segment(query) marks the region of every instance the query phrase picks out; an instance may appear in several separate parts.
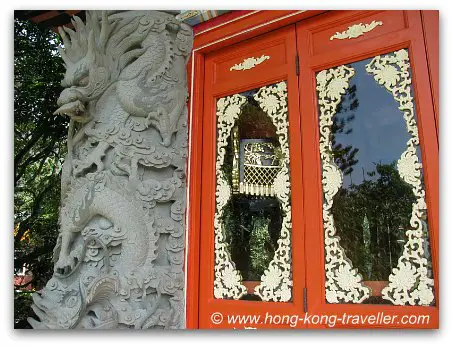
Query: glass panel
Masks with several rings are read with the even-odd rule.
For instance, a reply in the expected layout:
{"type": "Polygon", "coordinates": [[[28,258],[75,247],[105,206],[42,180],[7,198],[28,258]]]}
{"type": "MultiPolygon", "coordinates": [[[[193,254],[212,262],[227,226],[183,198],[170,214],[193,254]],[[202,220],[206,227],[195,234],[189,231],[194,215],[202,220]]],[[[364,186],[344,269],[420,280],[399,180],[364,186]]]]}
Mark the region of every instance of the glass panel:
{"type": "Polygon", "coordinates": [[[317,85],[320,114],[320,148],[322,163],[324,200],[323,204],[326,254],[326,301],[332,303],[344,303],[348,302],[407,305],[434,305],[434,300],[424,186],[415,113],[415,107],[413,103],[408,55],[406,49],[389,54],[322,71],[317,74],[317,85]]]}
{"type": "Polygon", "coordinates": [[[286,82],[281,82],[277,84],[219,99],[217,105],[218,128],[217,142],[217,192],[215,221],[215,270],[214,293],[215,298],[274,301],[291,301],[290,245],[290,223],[291,217],[289,199],[289,152],[287,130],[287,107],[286,82]]]}

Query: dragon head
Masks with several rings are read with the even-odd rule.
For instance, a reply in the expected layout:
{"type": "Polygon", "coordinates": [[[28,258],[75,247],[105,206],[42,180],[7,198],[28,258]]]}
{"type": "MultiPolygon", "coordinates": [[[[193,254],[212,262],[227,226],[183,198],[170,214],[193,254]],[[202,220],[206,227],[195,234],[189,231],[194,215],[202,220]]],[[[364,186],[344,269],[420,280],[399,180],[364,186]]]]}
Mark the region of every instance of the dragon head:
{"type": "Polygon", "coordinates": [[[75,121],[85,123],[95,117],[96,103],[111,85],[115,85],[114,92],[117,101],[125,112],[130,116],[149,120],[149,124],[158,129],[167,145],[182,111],[182,107],[185,103],[185,65],[191,50],[192,34],[191,28],[175,19],[171,14],[158,13],[154,11],[128,11],[124,12],[106,11],[86,11],[86,23],[76,16],[72,21],[75,30],[64,27],[59,29],[64,46],[59,50],[66,67],[66,73],[62,82],[63,90],[57,102],[59,107],[54,114],[66,115],[75,121]],[[166,94],[165,98],[160,97],[161,93],[166,94]],[[178,74],[184,78],[177,79],[178,74]]]}
{"type": "Polygon", "coordinates": [[[98,11],[87,11],[87,24],[84,24],[79,17],[75,17],[72,21],[75,31],[66,27],[60,27],[59,31],[63,41],[64,49],[60,47],[60,53],[66,67],[66,72],[61,86],[65,87],[57,101],[59,108],[54,114],[66,115],[79,122],[86,122],[90,119],[89,112],[87,112],[87,104],[91,101],[95,101],[99,98],[112,82],[112,75],[109,71],[108,67],[109,61],[106,60],[106,43],[108,37],[116,23],[110,24],[108,18],[106,11],[102,11],[102,18],[100,21],[98,11]]]}

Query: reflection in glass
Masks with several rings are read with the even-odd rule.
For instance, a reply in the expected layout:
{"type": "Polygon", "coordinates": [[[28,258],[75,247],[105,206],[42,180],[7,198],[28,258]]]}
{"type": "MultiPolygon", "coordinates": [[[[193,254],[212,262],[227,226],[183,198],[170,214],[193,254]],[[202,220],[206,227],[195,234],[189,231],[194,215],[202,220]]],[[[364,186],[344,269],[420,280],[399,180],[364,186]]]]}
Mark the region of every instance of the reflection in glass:
{"type": "Polygon", "coordinates": [[[218,100],[218,129],[217,172],[217,195],[226,195],[221,200],[217,199],[217,211],[215,217],[218,222],[216,229],[216,264],[214,293],[216,298],[251,300],[284,301],[291,301],[289,254],[289,226],[290,220],[289,187],[274,184],[278,181],[289,182],[288,171],[289,165],[287,136],[276,136],[287,132],[287,121],[280,122],[277,128],[274,118],[286,119],[286,83],[281,83],[246,92],[218,100]],[[271,110],[262,107],[261,102],[270,98],[272,102],[266,104],[271,110]],[[266,279],[271,277],[273,281],[270,288],[266,279]],[[283,154],[281,141],[284,141],[285,155],[283,154]],[[280,267],[283,261],[284,272],[280,267]]]}
{"type": "MultiPolygon", "coordinates": [[[[365,301],[341,300],[337,302],[352,302],[392,304],[389,300],[382,299],[381,290],[389,284],[389,276],[394,274],[407,241],[406,231],[414,229],[410,219],[419,202],[418,197],[414,193],[414,185],[408,184],[398,170],[398,161],[414,139],[410,133],[400,105],[389,91],[377,82],[381,76],[375,77],[366,70],[372,59],[352,63],[346,67],[354,72],[346,84],[342,84],[341,97],[333,113],[329,139],[330,143],[329,156],[341,172],[342,180],[337,192],[333,196],[333,201],[330,211],[333,217],[335,233],[340,239],[341,246],[352,267],[357,268],[364,285],[370,288],[371,297],[365,301]]],[[[432,278],[426,213],[422,218],[424,224],[422,237],[424,258],[428,259],[427,278],[432,278]]],[[[392,86],[405,76],[392,66],[381,67],[383,79],[391,73],[395,76],[392,86]]],[[[407,291],[420,291],[415,282],[407,285],[407,291]]],[[[331,91],[334,84],[332,80],[326,89],[331,91]]],[[[405,53],[399,50],[395,55],[405,53]]],[[[324,168],[329,163],[323,162],[324,168]]],[[[397,275],[402,271],[397,269],[397,275]]],[[[422,174],[419,179],[423,182],[422,174]]]]}
{"type": "MultiPolygon", "coordinates": [[[[239,94],[246,97],[247,101],[243,107],[241,113],[229,139],[224,162],[222,169],[232,187],[239,182],[239,187],[234,187],[233,194],[223,211],[226,240],[230,248],[231,257],[242,277],[242,281],[259,281],[274,255],[281,227],[282,213],[278,199],[271,196],[272,184],[276,175],[275,171],[280,169],[278,159],[275,159],[275,149],[279,148],[275,127],[271,120],[259,106],[253,95],[259,90],[252,90],[239,94]],[[239,167],[239,177],[234,177],[238,170],[233,170],[233,164],[239,167]]],[[[241,299],[254,300],[262,300],[249,289],[249,294],[241,299]]]]}
{"type": "Polygon", "coordinates": [[[403,117],[391,94],[377,84],[372,76],[366,73],[365,66],[370,60],[350,64],[356,72],[350,81],[350,85],[337,108],[337,112],[333,119],[331,143],[335,162],[343,173],[343,186],[335,196],[332,210],[338,233],[342,240],[342,245],[351,261],[358,269],[365,281],[387,280],[392,270],[396,265],[404,243],[404,231],[409,227],[412,205],[416,200],[409,185],[402,180],[398,173],[396,166],[397,161],[406,148],[409,138],[403,117]]]}

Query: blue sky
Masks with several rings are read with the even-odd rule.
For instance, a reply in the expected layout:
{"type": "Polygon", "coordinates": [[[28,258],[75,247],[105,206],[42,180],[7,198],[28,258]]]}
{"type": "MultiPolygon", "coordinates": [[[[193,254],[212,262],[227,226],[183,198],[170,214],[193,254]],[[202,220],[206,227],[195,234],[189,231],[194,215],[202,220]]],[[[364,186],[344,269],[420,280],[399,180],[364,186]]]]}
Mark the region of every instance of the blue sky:
{"type": "Polygon", "coordinates": [[[408,133],[402,112],[398,108],[398,104],[390,93],[376,82],[373,76],[366,72],[365,66],[371,59],[361,61],[351,64],[355,71],[355,75],[350,80],[350,86],[357,84],[356,96],[360,104],[356,110],[340,113],[345,115],[355,114],[355,119],[346,125],[346,129],[352,128],[352,132],[348,134],[336,134],[336,142],[345,146],[350,145],[354,148],[360,148],[355,158],[359,161],[354,166],[352,174],[344,178],[343,187],[348,187],[350,183],[359,184],[363,181],[362,167],[365,172],[370,171],[374,168],[373,162],[380,162],[386,165],[398,159],[407,147],[406,143],[410,137],[408,133]]]}

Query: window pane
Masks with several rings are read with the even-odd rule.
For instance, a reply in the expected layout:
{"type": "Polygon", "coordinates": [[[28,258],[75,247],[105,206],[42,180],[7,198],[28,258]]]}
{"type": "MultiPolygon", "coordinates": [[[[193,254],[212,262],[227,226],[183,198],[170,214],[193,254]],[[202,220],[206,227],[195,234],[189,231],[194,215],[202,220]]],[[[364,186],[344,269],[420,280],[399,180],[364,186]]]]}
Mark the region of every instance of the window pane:
{"type": "Polygon", "coordinates": [[[317,85],[320,114],[320,149],[323,169],[324,219],[326,254],[326,301],[332,303],[351,302],[408,305],[429,305],[434,303],[426,208],[414,104],[412,98],[410,71],[407,50],[403,50],[323,71],[317,74],[317,85]]]}
{"type": "Polygon", "coordinates": [[[218,118],[217,173],[217,205],[215,219],[215,235],[216,260],[214,294],[216,298],[275,301],[291,301],[290,244],[290,225],[291,217],[289,200],[289,153],[287,129],[286,82],[281,82],[277,84],[219,99],[217,113],[218,118]],[[288,183],[282,186],[281,181],[288,183]]]}

